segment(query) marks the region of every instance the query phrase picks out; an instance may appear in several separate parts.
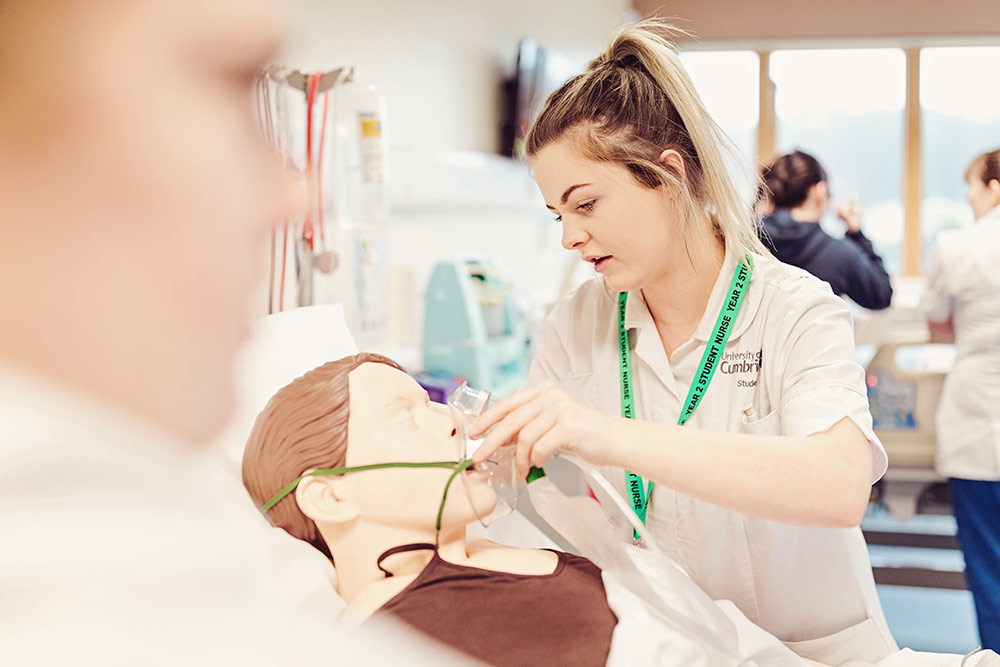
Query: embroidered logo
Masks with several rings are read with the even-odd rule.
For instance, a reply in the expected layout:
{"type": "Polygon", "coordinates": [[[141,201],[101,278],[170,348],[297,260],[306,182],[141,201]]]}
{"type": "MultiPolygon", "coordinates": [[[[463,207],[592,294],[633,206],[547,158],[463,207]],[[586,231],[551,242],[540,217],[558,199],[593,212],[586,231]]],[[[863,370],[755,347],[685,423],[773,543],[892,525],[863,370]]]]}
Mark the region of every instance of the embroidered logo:
{"type": "MultiPolygon", "coordinates": [[[[718,369],[720,373],[729,375],[752,376],[758,375],[762,367],[762,349],[755,352],[747,351],[729,351],[724,353],[718,369]]],[[[751,379],[738,379],[737,386],[742,387],[753,387],[757,385],[757,377],[751,379]]]]}

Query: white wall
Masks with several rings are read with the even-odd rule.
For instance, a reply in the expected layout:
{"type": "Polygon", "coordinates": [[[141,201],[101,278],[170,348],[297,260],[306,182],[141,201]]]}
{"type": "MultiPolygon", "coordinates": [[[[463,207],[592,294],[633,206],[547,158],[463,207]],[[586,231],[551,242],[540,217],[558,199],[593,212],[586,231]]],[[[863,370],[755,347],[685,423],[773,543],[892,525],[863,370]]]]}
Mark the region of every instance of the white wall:
{"type": "MultiPolygon", "coordinates": [[[[478,253],[498,258],[509,270],[519,288],[541,303],[551,299],[561,282],[569,255],[559,247],[559,228],[548,213],[524,166],[490,155],[497,151],[501,118],[500,84],[513,71],[519,39],[529,36],[581,68],[603,48],[611,35],[626,19],[628,0],[460,0],[347,2],[343,0],[293,0],[284,64],[308,71],[355,64],[364,80],[376,83],[388,100],[387,129],[393,213],[388,229],[389,274],[396,293],[390,295],[390,340],[378,346],[412,366],[422,324],[423,292],[434,262],[463,253],[478,253]]],[[[351,312],[345,281],[320,276],[317,291],[320,301],[342,300],[351,312]]]]}
{"type": "Polygon", "coordinates": [[[305,70],[356,64],[364,78],[377,83],[387,96],[391,148],[420,151],[465,150],[492,152],[496,151],[499,119],[499,83],[502,75],[513,69],[517,42],[524,37],[533,37],[542,45],[580,62],[597,54],[631,7],[628,0],[294,0],[289,3],[291,20],[285,62],[305,70]]]}

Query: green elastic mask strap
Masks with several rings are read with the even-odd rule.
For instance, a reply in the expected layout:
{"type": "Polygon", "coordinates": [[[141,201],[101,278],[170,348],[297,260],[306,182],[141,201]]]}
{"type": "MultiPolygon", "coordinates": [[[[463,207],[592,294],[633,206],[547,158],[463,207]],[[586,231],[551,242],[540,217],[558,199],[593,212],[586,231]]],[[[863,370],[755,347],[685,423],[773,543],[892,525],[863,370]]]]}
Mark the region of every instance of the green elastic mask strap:
{"type": "Polygon", "coordinates": [[[441,528],[444,509],[449,489],[454,479],[472,463],[472,459],[468,459],[458,463],[453,472],[450,476],[446,484],[438,511],[436,522],[436,527],[435,546],[439,545],[439,536],[441,528]]]}
{"type": "Polygon", "coordinates": [[[454,469],[446,484],[436,520],[436,530],[438,534],[441,528],[443,513],[448,492],[453,481],[457,476],[472,464],[471,458],[462,461],[426,462],[395,462],[364,465],[360,466],[318,469],[304,474],[285,486],[259,509],[265,515],[276,505],[295,490],[300,482],[307,477],[340,475],[355,472],[393,468],[437,468],[454,469]]]}

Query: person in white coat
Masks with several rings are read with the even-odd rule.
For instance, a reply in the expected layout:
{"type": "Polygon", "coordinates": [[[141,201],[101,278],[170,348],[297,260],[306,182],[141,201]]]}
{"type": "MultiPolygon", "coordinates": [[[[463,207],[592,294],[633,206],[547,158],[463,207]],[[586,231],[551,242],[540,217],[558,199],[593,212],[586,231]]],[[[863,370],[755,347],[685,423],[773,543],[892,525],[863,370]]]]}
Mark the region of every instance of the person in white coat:
{"type": "Polygon", "coordinates": [[[968,197],[976,222],[971,228],[941,232],[927,266],[927,287],[923,300],[933,341],[955,343],[957,350],[955,365],[947,377],[938,408],[936,466],[938,473],[948,478],[953,510],[958,526],[958,537],[965,559],[967,584],[973,594],[982,645],[997,651],[1000,645],[1000,464],[1000,284],[997,262],[1000,252],[1000,149],[979,155],[966,170],[968,197]]]}
{"type": "Polygon", "coordinates": [[[231,0],[118,2],[5,0],[0,6],[0,309],[0,665],[267,665],[330,662],[330,645],[344,664],[441,664],[438,651],[399,628],[347,633],[327,615],[306,612],[275,584],[267,525],[235,489],[235,479],[218,473],[203,443],[225,423],[233,397],[232,372],[236,349],[246,335],[250,296],[266,270],[261,264],[270,224],[297,213],[301,186],[288,179],[257,129],[253,105],[255,76],[278,48],[276,6],[269,0],[231,0]]]}
{"type": "Polygon", "coordinates": [[[526,151],[545,202],[563,226],[562,244],[592,265],[598,274],[554,307],[531,368],[531,385],[501,400],[474,423],[471,436],[487,435],[475,458],[482,461],[501,446],[515,444],[518,469],[522,476],[560,451],[572,452],[604,468],[663,547],[713,599],[731,599],[745,615],[807,658],[835,665],[851,660],[876,662],[896,649],[881,612],[859,523],[867,506],[871,486],[886,470],[887,456],[872,429],[863,371],[856,362],[850,313],[827,285],[801,270],[778,262],[761,246],[751,208],[740,200],[723,150],[731,144],[706,111],[669,40],[669,27],[647,20],[619,32],[607,50],[550,96],[527,136],[526,151]]]}

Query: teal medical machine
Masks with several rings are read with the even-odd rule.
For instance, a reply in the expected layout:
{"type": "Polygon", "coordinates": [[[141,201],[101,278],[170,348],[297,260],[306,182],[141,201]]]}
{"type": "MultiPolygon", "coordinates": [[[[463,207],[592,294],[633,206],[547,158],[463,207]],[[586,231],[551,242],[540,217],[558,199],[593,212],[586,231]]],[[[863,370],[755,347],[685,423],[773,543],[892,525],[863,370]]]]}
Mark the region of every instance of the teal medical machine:
{"type": "Polygon", "coordinates": [[[528,349],[525,321],[510,284],[491,260],[479,257],[462,257],[437,263],[433,271],[426,290],[423,346],[425,370],[433,374],[466,379],[471,386],[489,391],[501,398],[522,386],[526,378],[528,349]]]}

